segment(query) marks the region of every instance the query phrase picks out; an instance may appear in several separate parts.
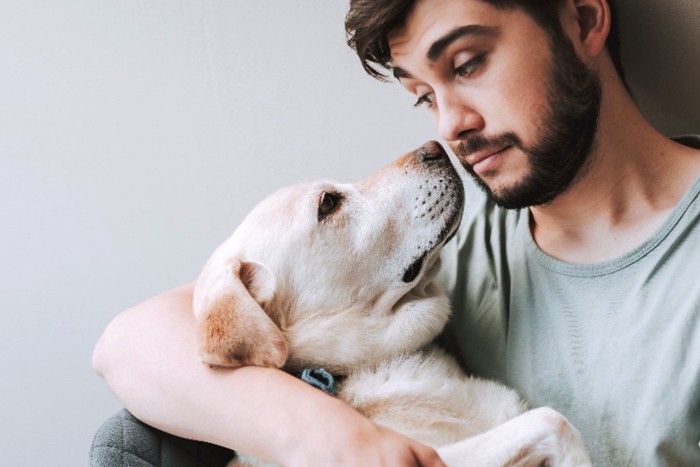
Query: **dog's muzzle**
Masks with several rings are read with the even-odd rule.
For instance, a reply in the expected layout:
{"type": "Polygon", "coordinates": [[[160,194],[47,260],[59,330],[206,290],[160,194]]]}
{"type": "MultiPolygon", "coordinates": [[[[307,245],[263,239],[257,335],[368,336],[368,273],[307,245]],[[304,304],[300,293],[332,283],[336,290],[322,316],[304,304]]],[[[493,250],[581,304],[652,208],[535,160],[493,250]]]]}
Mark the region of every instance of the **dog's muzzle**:
{"type": "Polygon", "coordinates": [[[464,204],[464,189],[460,178],[443,147],[437,141],[430,141],[406,156],[410,159],[405,161],[405,165],[409,165],[424,175],[423,180],[418,184],[413,211],[413,221],[421,223],[436,223],[438,228],[436,235],[425,242],[420,248],[402,274],[402,281],[406,283],[413,282],[420,274],[424,266],[425,260],[430,253],[443,246],[455,233],[460,221],[464,204]]]}

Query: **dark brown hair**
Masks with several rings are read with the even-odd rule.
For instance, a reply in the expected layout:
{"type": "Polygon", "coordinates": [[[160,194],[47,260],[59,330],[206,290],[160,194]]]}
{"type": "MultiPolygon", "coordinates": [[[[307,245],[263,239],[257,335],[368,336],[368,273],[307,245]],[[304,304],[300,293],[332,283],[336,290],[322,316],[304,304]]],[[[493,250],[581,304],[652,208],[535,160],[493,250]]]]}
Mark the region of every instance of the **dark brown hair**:
{"type": "MultiPolygon", "coordinates": [[[[391,55],[388,43],[388,36],[404,26],[415,5],[416,0],[350,0],[350,8],[346,16],[345,25],[349,46],[356,51],[366,72],[377,79],[386,80],[387,76],[384,71],[391,69],[391,55]]],[[[565,37],[559,18],[559,10],[564,0],[480,0],[499,9],[520,8],[531,17],[555,40],[565,37]]],[[[613,0],[608,0],[612,18],[610,32],[606,41],[607,50],[622,81],[626,86],[626,82],[620,56],[620,41],[616,20],[617,16],[613,0]]]]}

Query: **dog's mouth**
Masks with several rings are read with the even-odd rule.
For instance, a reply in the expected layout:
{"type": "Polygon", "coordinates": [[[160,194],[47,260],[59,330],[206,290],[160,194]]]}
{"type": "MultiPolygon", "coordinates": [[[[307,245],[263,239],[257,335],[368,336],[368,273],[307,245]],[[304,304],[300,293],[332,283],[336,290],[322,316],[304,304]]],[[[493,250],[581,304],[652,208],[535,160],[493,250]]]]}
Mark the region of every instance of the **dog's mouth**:
{"type": "Polygon", "coordinates": [[[428,255],[439,250],[456,235],[457,229],[461,220],[462,212],[460,208],[456,213],[450,220],[450,221],[441,231],[433,243],[407,267],[402,276],[402,281],[407,284],[413,282],[420,274],[423,269],[425,262],[428,255]]]}
{"type": "Polygon", "coordinates": [[[427,251],[407,267],[402,277],[402,281],[405,283],[409,283],[414,281],[418,277],[423,267],[423,263],[428,253],[427,251]]]}
{"type": "Polygon", "coordinates": [[[440,229],[432,239],[422,240],[416,256],[410,258],[410,263],[402,273],[402,282],[408,284],[413,282],[420,277],[422,272],[436,264],[439,251],[445,244],[453,238],[457,231],[462,217],[465,198],[462,184],[458,174],[444,153],[444,158],[439,160],[440,164],[430,167],[430,173],[416,189],[416,202],[411,213],[415,215],[414,219],[420,224],[417,228],[440,229]]]}

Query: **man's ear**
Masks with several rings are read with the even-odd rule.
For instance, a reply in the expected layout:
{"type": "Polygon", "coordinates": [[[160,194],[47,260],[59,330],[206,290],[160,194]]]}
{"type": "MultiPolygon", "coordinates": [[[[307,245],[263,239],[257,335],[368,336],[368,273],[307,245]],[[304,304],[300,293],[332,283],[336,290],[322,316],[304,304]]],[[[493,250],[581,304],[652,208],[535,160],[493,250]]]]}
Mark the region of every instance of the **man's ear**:
{"type": "Polygon", "coordinates": [[[280,330],[265,312],[263,306],[273,298],[276,285],[274,274],[264,265],[250,261],[242,261],[237,259],[222,269],[206,269],[197,281],[193,306],[197,323],[199,342],[199,353],[203,362],[213,366],[236,367],[249,365],[281,368],[287,359],[288,351],[286,342],[280,330]]]}
{"type": "Polygon", "coordinates": [[[611,27],[611,16],[608,0],[567,0],[562,14],[562,18],[564,30],[571,34],[577,49],[584,53],[590,58],[596,57],[604,50],[606,41],[611,27]]]}

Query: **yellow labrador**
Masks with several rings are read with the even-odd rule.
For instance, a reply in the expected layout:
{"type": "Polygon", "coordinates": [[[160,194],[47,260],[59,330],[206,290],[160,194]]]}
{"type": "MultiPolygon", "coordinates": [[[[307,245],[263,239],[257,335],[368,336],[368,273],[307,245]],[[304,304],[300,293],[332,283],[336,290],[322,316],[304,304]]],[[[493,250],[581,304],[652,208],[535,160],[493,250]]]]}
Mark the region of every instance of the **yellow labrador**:
{"type": "MultiPolygon", "coordinates": [[[[493,382],[466,377],[452,358],[431,344],[447,322],[450,311],[448,300],[434,279],[439,267],[439,251],[458,228],[464,201],[463,186],[441,145],[431,141],[357,184],[322,182],[300,185],[280,190],[261,202],[209,259],[196,284],[194,302],[203,363],[226,367],[253,365],[282,368],[292,373],[321,367],[340,378],[337,395],[376,422],[435,447],[447,465],[495,466],[506,465],[591,465],[579,435],[564,417],[548,407],[527,411],[516,393],[493,382]]],[[[253,465],[256,461],[240,456],[236,465],[253,465]]]]}

